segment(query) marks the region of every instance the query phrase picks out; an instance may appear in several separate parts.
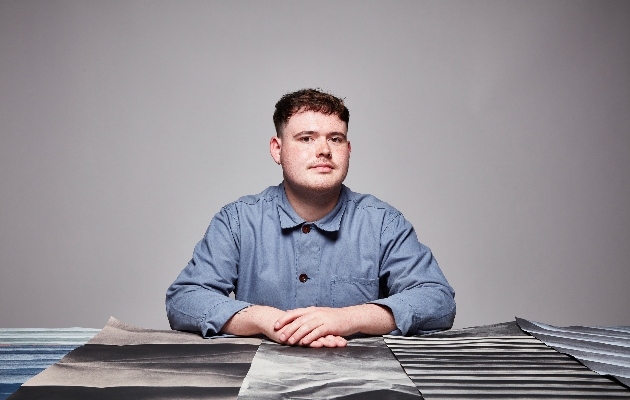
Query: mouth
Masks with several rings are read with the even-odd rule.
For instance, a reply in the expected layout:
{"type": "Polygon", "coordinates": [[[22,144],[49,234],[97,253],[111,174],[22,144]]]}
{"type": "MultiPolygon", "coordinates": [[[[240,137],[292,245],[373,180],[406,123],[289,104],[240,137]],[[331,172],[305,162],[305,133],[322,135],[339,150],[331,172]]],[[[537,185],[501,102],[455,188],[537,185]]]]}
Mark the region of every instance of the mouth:
{"type": "Polygon", "coordinates": [[[332,164],[324,163],[319,163],[310,167],[310,169],[313,169],[318,172],[331,172],[334,168],[332,164]]]}

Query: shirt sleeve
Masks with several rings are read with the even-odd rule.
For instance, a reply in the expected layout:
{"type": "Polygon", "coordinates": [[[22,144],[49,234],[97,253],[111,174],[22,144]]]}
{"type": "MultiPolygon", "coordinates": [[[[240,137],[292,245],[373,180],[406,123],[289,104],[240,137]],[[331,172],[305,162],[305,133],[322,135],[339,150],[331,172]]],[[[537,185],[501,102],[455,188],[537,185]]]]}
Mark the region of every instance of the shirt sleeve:
{"type": "Polygon", "coordinates": [[[195,247],[192,258],[167,291],[166,296],[166,309],[171,329],[199,332],[205,337],[218,334],[226,322],[237,312],[252,304],[232,299],[228,296],[235,288],[238,274],[239,252],[239,226],[235,213],[226,206],[213,218],[203,238],[195,247]]]}
{"type": "Polygon", "coordinates": [[[398,329],[390,333],[396,335],[409,335],[422,334],[451,328],[455,317],[456,307],[454,298],[455,294],[439,267],[429,248],[419,242],[413,227],[399,212],[391,220],[384,229],[381,235],[381,258],[380,279],[383,298],[370,302],[388,307],[392,312],[398,329]]]}

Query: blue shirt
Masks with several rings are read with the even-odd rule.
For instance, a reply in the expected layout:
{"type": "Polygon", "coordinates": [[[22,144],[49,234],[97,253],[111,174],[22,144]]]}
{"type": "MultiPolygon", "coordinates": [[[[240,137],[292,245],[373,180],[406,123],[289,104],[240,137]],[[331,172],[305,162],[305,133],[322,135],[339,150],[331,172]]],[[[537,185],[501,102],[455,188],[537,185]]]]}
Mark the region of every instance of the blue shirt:
{"type": "Polygon", "coordinates": [[[191,260],[168,290],[166,297],[167,316],[173,329],[199,332],[206,337],[217,334],[228,320],[238,311],[252,304],[271,306],[283,310],[312,306],[342,307],[366,303],[382,304],[393,312],[397,328],[392,334],[419,334],[451,327],[455,316],[454,292],[441,271],[429,248],[419,243],[412,225],[396,209],[372,196],[355,193],[343,186],[336,207],[321,220],[309,223],[297,215],[287,199],[282,183],[257,195],[243,197],[225,206],[213,218],[204,237],[196,246],[191,260]],[[235,300],[228,297],[234,290],[235,300]]]}

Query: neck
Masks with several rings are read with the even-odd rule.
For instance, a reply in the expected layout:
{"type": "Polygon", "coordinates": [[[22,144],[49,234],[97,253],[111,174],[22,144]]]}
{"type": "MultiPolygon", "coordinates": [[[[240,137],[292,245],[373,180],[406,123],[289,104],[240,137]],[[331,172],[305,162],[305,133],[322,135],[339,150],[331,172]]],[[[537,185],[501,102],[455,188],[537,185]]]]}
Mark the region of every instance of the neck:
{"type": "Polygon", "coordinates": [[[297,190],[285,181],[284,186],[286,195],[289,202],[297,214],[307,222],[314,222],[324,217],[334,209],[338,201],[341,190],[341,186],[332,189],[327,191],[303,191],[297,190]]]}

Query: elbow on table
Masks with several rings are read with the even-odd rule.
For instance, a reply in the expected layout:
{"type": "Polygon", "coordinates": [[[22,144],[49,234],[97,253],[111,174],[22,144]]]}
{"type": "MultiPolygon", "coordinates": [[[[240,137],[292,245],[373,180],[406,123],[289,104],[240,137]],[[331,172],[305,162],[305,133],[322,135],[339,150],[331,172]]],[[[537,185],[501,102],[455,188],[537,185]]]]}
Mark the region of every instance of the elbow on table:
{"type": "Polygon", "coordinates": [[[420,335],[451,329],[455,320],[456,312],[456,304],[453,296],[444,293],[443,299],[439,307],[435,311],[432,317],[428,318],[420,323],[419,329],[415,332],[409,334],[420,335]]]}
{"type": "Polygon", "coordinates": [[[170,326],[172,330],[199,332],[200,330],[199,324],[197,319],[192,316],[180,311],[176,305],[176,299],[175,299],[167,294],[165,303],[166,309],[167,318],[170,326]]]}
{"type": "Polygon", "coordinates": [[[427,333],[451,329],[453,325],[456,313],[456,306],[453,300],[451,310],[446,314],[438,318],[428,321],[423,325],[423,329],[424,333],[427,333]]]}

